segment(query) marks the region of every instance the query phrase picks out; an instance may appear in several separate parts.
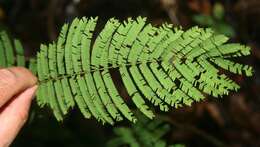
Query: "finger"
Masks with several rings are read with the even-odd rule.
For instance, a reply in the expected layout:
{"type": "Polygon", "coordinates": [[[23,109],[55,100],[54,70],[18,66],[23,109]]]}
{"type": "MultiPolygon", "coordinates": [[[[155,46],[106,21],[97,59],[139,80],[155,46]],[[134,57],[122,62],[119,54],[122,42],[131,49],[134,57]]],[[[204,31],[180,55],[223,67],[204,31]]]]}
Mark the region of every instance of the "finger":
{"type": "Polygon", "coordinates": [[[34,86],[36,84],[37,80],[37,79],[30,71],[25,68],[21,67],[14,67],[10,68],[0,69],[0,108],[14,96],[18,93],[19,93],[30,87],[34,86]]]}
{"type": "Polygon", "coordinates": [[[32,99],[34,97],[37,86],[32,87],[26,90],[16,97],[14,98],[5,105],[0,112],[0,146],[9,146],[16,136],[26,121],[28,117],[28,114],[32,99]]]}

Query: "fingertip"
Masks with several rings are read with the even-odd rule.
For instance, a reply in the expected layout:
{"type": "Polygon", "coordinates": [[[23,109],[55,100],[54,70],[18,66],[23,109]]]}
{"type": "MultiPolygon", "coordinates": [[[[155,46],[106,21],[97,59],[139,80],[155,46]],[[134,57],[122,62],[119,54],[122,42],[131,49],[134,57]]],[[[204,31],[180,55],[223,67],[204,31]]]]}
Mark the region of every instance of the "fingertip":
{"type": "Polygon", "coordinates": [[[23,67],[9,67],[11,68],[0,69],[0,107],[2,106],[7,102],[14,96],[20,93],[29,88],[33,87],[35,88],[31,89],[35,91],[38,88],[34,87],[37,84],[37,79],[32,73],[32,72],[27,69],[23,67]]]}
{"type": "Polygon", "coordinates": [[[9,67],[11,68],[6,68],[15,74],[17,78],[24,78],[29,79],[30,86],[31,84],[32,86],[36,84],[37,82],[37,78],[31,71],[24,67],[9,67]]]}
{"type": "Polygon", "coordinates": [[[38,85],[36,85],[28,89],[28,94],[32,100],[33,98],[34,100],[38,87],[38,85]]]}

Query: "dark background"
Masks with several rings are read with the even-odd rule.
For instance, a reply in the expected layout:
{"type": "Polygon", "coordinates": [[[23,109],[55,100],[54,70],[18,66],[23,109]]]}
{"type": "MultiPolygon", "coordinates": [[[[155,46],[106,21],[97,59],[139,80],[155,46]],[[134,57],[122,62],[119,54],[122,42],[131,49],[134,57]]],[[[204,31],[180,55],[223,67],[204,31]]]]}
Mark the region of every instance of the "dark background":
{"type": "MultiPolygon", "coordinates": [[[[26,55],[29,57],[34,55],[38,50],[40,43],[47,43],[56,39],[61,27],[65,22],[70,22],[75,16],[99,16],[99,24],[104,24],[106,20],[112,17],[123,20],[129,17],[144,16],[154,25],[158,25],[164,22],[167,22],[182,26],[186,29],[192,26],[197,25],[207,27],[211,27],[221,33],[227,33],[231,31],[231,42],[239,42],[248,45],[252,48],[252,56],[239,59],[242,63],[251,64],[254,68],[254,76],[249,78],[232,75],[232,78],[242,86],[238,93],[233,93],[223,98],[216,99],[209,97],[206,101],[195,104],[191,107],[187,107],[172,111],[166,115],[172,119],[172,131],[165,137],[169,142],[176,143],[180,143],[190,146],[219,146],[223,145],[235,147],[255,147],[260,146],[260,73],[259,65],[260,61],[260,44],[259,40],[260,36],[260,0],[224,0],[220,1],[214,0],[76,0],[72,1],[66,0],[0,0],[0,25],[1,29],[7,29],[14,36],[21,39],[26,50],[26,55]],[[214,7],[217,4],[224,8],[225,16],[221,19],[214,18],[214,7]],[[208,24],[204,21],[200,22],[195,19],[196,16],[206,16],[214,20],[213,24],[208,24]]],[[[94,120],[85,120],[76,109],[62,123],[58,123],[53,117],[48,109],[40,109],[34,104],[30,114],[29,121],[18,136],[13,145],[18,147],[27,146],[41,147],[50,146],[75,146],[79,147],[83,146],[94,147],[98,146],[102,147],[113,135],[111,126],[103,126],[94,120]]]]}

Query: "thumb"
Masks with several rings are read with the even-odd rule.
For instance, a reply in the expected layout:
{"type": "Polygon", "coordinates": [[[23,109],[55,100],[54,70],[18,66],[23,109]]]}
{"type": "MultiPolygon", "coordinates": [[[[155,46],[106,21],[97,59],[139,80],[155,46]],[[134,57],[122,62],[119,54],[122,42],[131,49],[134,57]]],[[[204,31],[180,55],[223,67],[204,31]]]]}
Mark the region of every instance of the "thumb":
{"type": "Polygon", "coordinates": [[[16,136],[26,121],[28,117],[29,110],[31,103],[32,98],[33,98],[37,88],[37,85],[33,87],[28,89],[16,96],[9,101],[8,102],[5,106],[1,108],[0,113],[0,146],[6,147],[9,146],[16,136]]]}

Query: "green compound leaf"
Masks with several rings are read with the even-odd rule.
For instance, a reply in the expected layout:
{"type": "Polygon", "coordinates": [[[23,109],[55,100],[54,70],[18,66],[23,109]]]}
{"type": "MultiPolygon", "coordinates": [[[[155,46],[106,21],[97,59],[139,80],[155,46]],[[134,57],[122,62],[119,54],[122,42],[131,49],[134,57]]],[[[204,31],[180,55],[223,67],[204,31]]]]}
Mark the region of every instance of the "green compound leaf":
{"type": "Polygon", "coordinates": [[[9,37],[7,33],[8,32],[2,31],[0,33],[0,67],[4,67],[19,66],[25,66],[26,63],[24,54],[24,50],[22,45],[20,41],[16,39],[12,40],[9,37]]]}
{"type": "MultiPolygon", "coordinates": [[[[214,33],[211,29],[204,29],[196,27],[191,28],[185,31],[179,28],[174,28],[169,24],[163,24],[159,27],[155,27],[146,22],[146,18],[139,17],[135,20],[130,18],[122,23],[113,18],[109,19],[106,24],[100,32],[95,31],[98,18],[77,18],[70,24],[65,24],[62,28],[57,41],[51,43],[46,45],[42,44],[36,58],[29,61],[29,68],[39,77],[39,88],[37,92],[37,104],[42,107],[47,106],[51,108],[57,120],[62,121],[72,108],[77,106],[85,118],[89,118],[93,117],[103,123],[108,123],[112,125],[125,118],[134,123],[138,120],[133,113],[126,99],[122,94],[116,82],[114,72],[117,71],[116,78],[121,80],[123,85],[121,87],[125,88],[127,93],[138,110],[151,119],[155,117],[153,110],[158,107],[160,111],[167,111],[197,102],[203,101],[208,94],[214,97],[221,97],[239,89],[239,85],[225,75],[221,69],[229,71],[235,74],[250,76],[253,74],[252,67],[232,61],[232,58],[250,55],[250,48],[246,46],[235,43],[227,43],[228,39],[226,36],[214,33]]],[[[17,40],[11,41],[5,32],[1,32],[0,41],[0,67],[17,66],[26,66],[21,43],[17,40]]]]}

